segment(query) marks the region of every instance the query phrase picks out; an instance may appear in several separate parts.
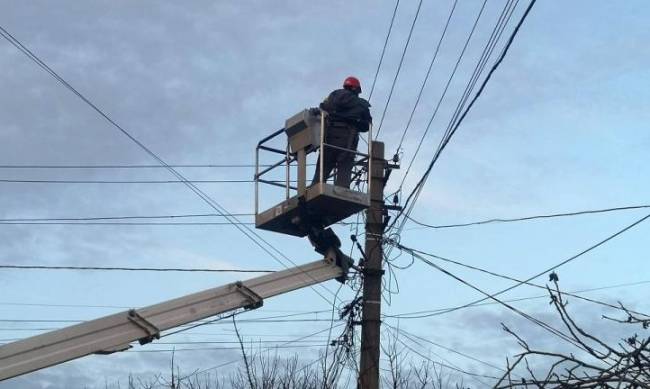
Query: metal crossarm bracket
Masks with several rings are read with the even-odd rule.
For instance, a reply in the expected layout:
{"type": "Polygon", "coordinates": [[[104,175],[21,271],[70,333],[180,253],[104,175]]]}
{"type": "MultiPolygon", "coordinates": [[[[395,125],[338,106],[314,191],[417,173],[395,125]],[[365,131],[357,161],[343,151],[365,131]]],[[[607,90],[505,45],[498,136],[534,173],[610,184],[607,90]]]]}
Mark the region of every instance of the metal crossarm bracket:
{"type": "Polygon", "coordinates": [[[243,307],[246,310],[251,310],[256,309],[263,306],[263,298],[256,293],[251,289],[245,285],[240,281],[236,281],[235,285],[238,291],[248,299],[252,303],[243,307]]]}
{"type": "Polygon", "coordinates": [[[149,335],[138,340],[141,345],[143,345],[151,342],[155,339],[160,339],[160,331],[157,326],[156,326],[137,312],[134,308],[128,311],[128,319],[133,323],[142,329],[149,335]]]}

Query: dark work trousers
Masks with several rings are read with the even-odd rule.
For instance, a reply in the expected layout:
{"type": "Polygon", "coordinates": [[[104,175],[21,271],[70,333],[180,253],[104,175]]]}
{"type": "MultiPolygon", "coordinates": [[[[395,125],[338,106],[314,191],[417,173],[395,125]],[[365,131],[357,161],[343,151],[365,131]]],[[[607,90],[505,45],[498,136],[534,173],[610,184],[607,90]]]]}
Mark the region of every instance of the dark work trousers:
{"type": "MultiPolygon", "coordinates": [[[[325,182],[334,168],[336,168],[336,176],[334,181],[334,185],[350,188],[352,171],[355,159],[355,153],[330,147],[324,145],[324,150],[320,150],[323,155],[323,174],[325,182]]],[[[357,130],[350,126],[336,126],[330,125],[326,131],[325,143],[336,146],[356,151],[358,143],[359,137],[357,130]]],[[[320,155],[319,155],[313,180],[312,185],[320,181],[320,155]]]]}

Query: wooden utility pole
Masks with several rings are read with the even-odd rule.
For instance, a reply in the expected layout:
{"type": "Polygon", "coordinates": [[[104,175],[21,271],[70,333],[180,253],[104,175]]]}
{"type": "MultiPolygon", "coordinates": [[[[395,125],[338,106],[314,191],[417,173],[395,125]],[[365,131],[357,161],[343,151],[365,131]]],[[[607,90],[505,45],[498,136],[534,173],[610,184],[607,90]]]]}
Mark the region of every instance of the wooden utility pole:
{"type": "Polygon", "coordinates": [[[369,175],[371,204],[366,213],[366,232],[363,295],[363,300],[360,367],[358,383],[358,389],[379,389],[379,384],[380,330],[382,269],[382,261],[383,255],[382,242],[384,226],[384,189],[385,183],[384,178],[386,163],[384,156],[384,143],[373,141],[372,146],[372,162],[369,175]]]}

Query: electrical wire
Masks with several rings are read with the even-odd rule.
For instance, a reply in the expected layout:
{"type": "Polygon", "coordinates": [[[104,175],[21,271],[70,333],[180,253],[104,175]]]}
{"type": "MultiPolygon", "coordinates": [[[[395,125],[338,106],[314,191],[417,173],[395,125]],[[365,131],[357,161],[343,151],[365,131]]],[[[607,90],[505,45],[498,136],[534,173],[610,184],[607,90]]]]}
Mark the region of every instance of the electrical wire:
{"type": "MultiPolygon", "coordinates": [[[[316,310],[314,311],[303,311],[295,313],[278,315],[256,317],[252,317],[248,319],[242,319],[240,323],[271,323],[293,322],[314,321],[327,321],[323,319],[287,319],[302,316],[323,314],[329,312],[326,310],[316,310]]],[[[87,320],[73,319],[0,319],[0,322],[13,323],[80,323],[87,320]]],[[[213,318],[206,320],[199,320],[194,322],[200,324],[212,324],[216,322],[213,318]]],[[[193,323],[189,323],[180,325],[178,326],[186,329],[190,327],[194,328],[195,324],[193,323]]],[[[236,313],[238,314],[251,311],[241,311],[236,313]]],[[[168,331],[165,336],[172,335],[168,331]]],[[[128,307],[129,310],[132,307],[128,307]]]]}
{"type": "MultiPolygon", "coordinates": [[[[146,219],[163,219],[186,218],[220,217],[224,216],[220,214],[210,213],[207,214],[203,213],[201,214],[186,214],[164,215],[133,215],[115,216],[93,217],[66,217],[44,218],[43,217],[37,218],[10,218],[0,219],[0,222],[40,222],[63,221],[91,221],[114,220],[146,219]]],[[[232,216],[253,216],[256,214],[250,213],[233,213],[232,216]]]]}
{"type": "Polygon", "coordinates": [[[233,318],[237,315],[244,312],[243,310],[235,310],[234,312],[227,314],[222,314],[215,318],[210,320],[197,322],[194,323],[185,327],[176,329],[170,332],[167,332],[159,337],[162,338],[171,336],[203,326],[217,323],[225,319],[229,318],[233,318]]]}
{"type": "Polygon", "coordinates": [[[543,329],[580,349],[585,350],[584,346],[577,342],[568,335],[543,321],[534,317],[511,305],[495,297],[495,295],[484,291],[466,280],[454,274],[442,267],[430,261],[416,252],[410,251],[412,255],[419,259],[424,263],[463,284],[484,295],[486,299],[491,299],[504,307],[543,329]]]}
{"type": "MultiPolygon", "coordinates": [[[[453,114],[448,126],[442,138],[443,140],[447,137],[451,127],[456,120],[484,69],[495,47],[507,25],[519,1],[508,0],[504,6],[500,15],[480,56],[478,61],[453,114]]],[[[404,183],[419,152],[423,142],[432,124],[432,120],[430,120],[420,141],[417,148],[401,181],[398,191],[401,191],[404,183]]]]}
{"type": "MultiPolygon", "coordinates": [[[[113,164],[93,165],[85,164],[67,165],[45,164],[25,164],[21,165],[17,164],[6,164],[0,165],[0,169],[155,169],[166,168],[166,166],[145,164],[113,164]]],[[[257,166],[253,164],[169,164],[170,167],[175,168],[254,168],[257,166]]],[[[259,167],[269,167],[273,165],[260,164],[259,167]]]]}
{"type": "MultiPolygon", "coordinates": [[[[332,305],[331,314],[330,321],[331,319],[330,327],[325,345],[325,360],[326,362],[328,358],[329,344],[330,346],[331,337],[335,321],[336,303],[336,301],[333,301],[332,305]]],[[[336,297],[339,294],[342,288],[343,284],[340,284],[336,292],[336,297]]]]}
{"type": "MultiPolygon", "coordinates": [[[[208,351],[231,350],[238,350],[241,348],[238,346],[234,347],[208,347],[186,348],[159,349],[151,350],[146,349],[130,350],[124,352],[131,353],[160,353],[164,352],[166,353],[171,352],[202,351],[208,351]]],[[[300,345],[286,346],[278,345],[270,347],[270,349],[296,349],[313,348],[319,346],[319,344],[304,345],[300,345]]]]}
{"type": "Polygon", "coordinates": [[[422,341],[452,353],[456,354],[473,361],[480,363],[484,365],[500,371],[505,372],[503,368],[465,353],[461,352],[454,348],[448,347],[424,337],[415,334],[411,332],[407,331],[402,328],[398,328],[391,325],[387,323],[383,323],[394,330],[407,335],[411,337],[415,338],[419,341],[422,341]]]}
{"type": "MultiPolygon", "coordinates": [[[[495,48],[511,18],[520,0],[509,0],[504,6],[496,24],[481,54],[472,74],[466,86],[441,139],[435,154],[439,154],[445,146],[452,134],[452,129],[464,107],[467,101],[495,48]]],[[[409,166],[405,174],[402,178],[398,191],[401,191],[404,183],[422,145],[423,137],[420,141],[418,148],[410,161],[409,166]]],[[[408,210],[403,214],[407,216],[412,212],[415,202],[409,207],[403,207],[408,210]]],[[[408,218],[404,218],[398,228],[400,234],[408,218]]],[[[417,188],[415,197],[417,200],[423,187],[417,188]]],[[[390,229],[392,229],[395,223],[392,224],[390,229]]],[[[426,128],[428,129],[431,121],[426,128]]],[[[410,194],[407,203],[411,197],[410,194]]],[[[507,45],[503,52],[507,49],[507,45]]]]}
{"type": "Polygon", "coordinates": [[[0,225],[69,225],[86,226],[90,225],[95,226],[109,225],[130,226],[209,226],[234,226],[241,225],[252,226],[256,224],[252,222],[0,222],[0,225]]]}
{"type": "Polygon", "coordinates": [[[509,22],[519,1],[508,0],[503,8],[496,24],[479,58],[479,60],[463,92],[450,121],[449,122],[444,134],[438,147],[440,147],[444,139],[446,139],[453,125],[462,111],[487,63],[493,52],[496,45],[509,22]]]}
{"type": "MultiPolygon", "coordinates": [[[[207,368],[195,371],[181,378],[183,380],[188,378],[194,376],[198,375],[236,363],[242,360],[242,357],[241,357],[207,368]]],[[[285,346],[294,342],[299,341],[310,338],[323,333],[330,331],[330,326],[315,332],[281,344],[280,346],[285,346]]],[[[261,352],[272,350],[279,346],[264,348],[261,352]]],[[[334,328],[344,325],[342,322],[341,324],[334,326],[334,328]]]]}
{"type": "MultiPolygon", "coordinates": [[[[637,220],[631,224],[605,238],[574,255],[562,261],[515,284],[483,298],[475,300],[469,303],[454,307],[438,313],[430,315],[429,317],[452,312],[469,307],[493,298],[516,288],[541,276],[549,273],[564,265],[573,261],[612,240],[647,220],[650,216],[650,213],[642,218],[637,220]]],[[[409,248],[404,246],[400,243],[396,243],[395,246],[417,256],[421,256],[416,252],[409,248]]]]}
{"type": "Polygon", "coordinates": [[[405,177],[409,174],[416,156],[417,156],[425,138],[428,133],[435,118],[447,93],[466,51],[469,44],[476,30],[476,28],[486,6],[487,0],[484,0],[474,21],[471,30],[455,63],[451,73],[440,96],[425,128],[425,130],[421,137],[415,152],[408,166],[404,176],[400,184],[400,188],[404,185],[405,177]]]}
{"type": "MultiPolygon", "coordinates": [[[[425,314],[434,313],[434,314],[441,313],[446,313],[450,308],[441,308],[433,310],[424,310],[412,312],[389,314],[383,314],[382,317],[404,319],[418,319],[431,316],[424,316],[425,314]]],[[[591,288],[575,290],[568,292],[561,292],[566,294],[570,293],[575,295],[579,293],[585,293],[604,290],[614,289],[618,288],[650,284],[650,280],[645,281],[641,281],[626,283],[591,288]]],[[[516,302],[527,301],[531,300],[547,298],[549,297],[548,293],[540,295],[502,300],[509,303],[516,302]]],[[[473,307],[498,304],[492,301],[486,301],[486,302],[474,304],[473,307]]]]}
{"type": "MultiPolygon", "coordinates": [[[[70,91],[78,97],[120,132],[163,166],[173,175],[181,181],[185,182],[186,186],[210,207],[219,213],[224,215],[230,222],[240,222],[237,218],[233,216],[222,206],[195,185],[187,180],[184,176],[168,164],[165,161],[116,122],[53,70],[31,51],[6,30],[4,27],[0,26],[0,35],[35,63],[43,70],[49,74],[70,91]]],[[[276,255],[278,255],[297,268],[296,263],[249,227],[242,225],[235,225],[241,232],[257,246],[268,254],[276,261],[286,268],[290,268],[276,255]]],[[[329,303],[330,301],[313,286],[309,287],[323,299],[329,303]]],[[[332,295],[335,295],[331,290],[321,284],[317,284],[323,289],[332,295]]],[[[313,278],[309,274],[305,273],[309,278],[313,278]]]]}
{"type": "Polygon", "coordinates": [[[435,225],[429,224],[416,220],[412,216],[404,214],[404,216],[413,222],[425,228],[440,229],[464,227],[497,223],[504,223],[526,221],[538,219],[542,219],[573,216],[613,212],[629,210],[642,209],[650,208],[650,205],[639,205],[637,206],[630,206],[609,208],[592,210],[588,210],[569,212],[537,215],[513,218],[493,218],[485,220],[463,223],[440,225],[435,225]]]}
{"type": "Polygon", "coordinates": [[[203,272],[226,273],[272,273],[278,271],[276,270],[235,269],[221,269],[199,268],[167,268],[145,267],[112,267],[90,266],[61,266],[39,265],[26,265],[4,264],[0,264],[0,269],[37,270],[73,270],[77,271],[81,270],[100,271],[135,271],[139,272],[143,271],[148,272],[203,272]]]}
{"type": "MultiPolygon", "coordinates": [[[[315,323],[330,322],[330,319],[270,319],[266,320],[247,320],[241,322],[260,324],[260,323],[269,324],[294,323],[315,323]]],[[[63,329],[66,327],[36,327],[32,328],[12,327],[1,327],[0,331],[53,331],[63,329]]],[[[218,320],[213,322],[203,323],[198,324],[205,325],[209,325],[220,324],[219,320],[221,320],[221,318],[218,320]]],[[[199,327],[192,324],[191,329],[199,327]]],[[[6,322],[11,321],[8,318],[6,322]]],[[[335,328],[338,326],[334,326],[335,328]]]]}
{"type": "Polygon", "coordinates": [[[400,215],[405,212],[404,209],[408,209],[407,214],[411,213],[413,208],[413,204],[409,205],[412,200],[415,203],[433,167],[453,136],[456,132],[477,100],[480,96],[494,73],[503,61],[523,23],[529,14],[536,0],[531,0],[528,6],[511,34],[500,55],[491,68],[486,77],[483,81],[479,89],[447,135],[443,140],[428,166],[425,172],[419,180],[415,187],[410,193],[404,205],[403,209],[400,213],[394,220],[393,226],[398,219],[400,215]]]}
{"type": "Polygon", "coordinates": [[[397,0],[392,14],[391,19],[389,26],[383,46],[378,64],[375,73],[372,84],[368,99],[370,101],[374,91],[379,72],[381,67],[392,30],[394,22],[397,12],[400,0],[397,0]]]}
{"type": "Polygon", "coordinates": [[[398,153],[401,147],[409,129],[413,118],[420,101],[429,78],[434,64],[438,56],[439,50],[443,41],[445,37],[452,17],[457,6],[458,0],[454,0],[453,4],[442,32],[435,49],[423,81],[420,87],[416,101],[412,109],[410,114],[406,125],[398,144],[396,153],[398,153]]]}
{"type": "MultiPolygon", "coordinates": [[[[422,358],[432,363],[449,369],[474,378],[475,379],[480,378],[499,379],[496,377],[490,376],[482,374],[474,373],[465,370],[448,363],[443,363],[439,361],[434,361],[434,360],[411,347],[407,344],[398,336],[396,339],[400,344],[407,349],[422,358]]],[[[419,342],[411,338],[406,334],[402,335],[418,346],[422,346],[419,342]]],[[[486,387],[490,386],[481,381],[477,381],[486,387]]]]}
{"type": "Polygon", "coordinates": [[[397,80],[401,71],[405,56],[409,46],[414,28],[417,22],[423,0],[420,0],[418,3],[417,9],[412,22],[407,39],[402,52],[398,67],[393,80],[391,86],[387,100],[385,104],[377,131],[375,137],[377,140],[381,131],[385,116],[391,100],[397,80]]]}
{"type": "MultiPolygon", "coordinates": [[[[87,225],[96,226],[108,225],[131,226],[235,226],[239,225],[252,226],[256,224],[252,222],[109,222],[111,221],[103,222],[85,222],[79,221],[81,222],[0,222],[0,225],[66,225],[89,226],[87,225]]],[[[349,225],[354,223],[339,222],[335,225],[349,225]]]]}
{"type": "MultiPolygon", "coordinates": [[[[318,337],[308,340],[295,341],[291,338],[280,338],[268,340],[269,339],[261,339],[253,338],[247,335],[242,335],[243,338],[247,337],[247,342],[251,343],[264,344],[272,344],[288,342],[297,343],[316,343],[315,346],[322,346],[322,343],[325,339],[325,337],[318,337]]],[[[240,343],[236,340],[227,340],[223,341],[192,341],[184,342],[186,341],[170,342],[156,342],[159,344],[181,345],[186,344],[236,344],[240,343]]]]}
{"type": "MultiPolygon", "coordinates": [[[[525,282],[513,277],[501,274],[474,266],[463,263],[459,261],[447,258],[415,249],[410,249],[423,255],[472,270],[510,281],[521,282],[526,285],[547,291],[547,286],[537,284],[530,282],[525,282]]],[[[650,317],[649,315],[621,307],[621,306],[585,297],[569,292],[562,292],[562,294],[592,303],[627,312],[650,317]]]]}
{"type": "MultiPolygon", "coordinates": [[[[182,181],[168,180],[46,180],[24,179],[0,179],[0,183],[6,183],[10,184],[14,183],[19,184],[183,184],[187,185],[187,183],[196,184],[204,184],[249,183],[255,183],[255,180],[246,179],[240,180],[234,179],[212,180],[186,180],[182,181]]],[[[281,180],[270,181],[272,182],[279,183],[284,183],[287,181],[281,180]]]]}

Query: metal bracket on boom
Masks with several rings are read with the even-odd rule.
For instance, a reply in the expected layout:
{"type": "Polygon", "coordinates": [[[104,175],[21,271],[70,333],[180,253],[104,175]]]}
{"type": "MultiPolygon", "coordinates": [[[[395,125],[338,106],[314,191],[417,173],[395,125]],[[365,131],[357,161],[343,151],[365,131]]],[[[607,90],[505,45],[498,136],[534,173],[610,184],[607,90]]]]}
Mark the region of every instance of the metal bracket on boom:
{"type": "Polygon", "coordinates": [[[148,336],[141,338],[137,341],[142,345],[152,342],[155,339],[160,339],[160,331],[157,326],[152,323],[141,315],[134,309],[128,310],[128,319],[133,323],[148,333],[148,336]]]}
{"type": "Polygon", "coordinates": [[[241,282],[241,281],[237,281],[235,284],[236,290],[246,297],[246,298],[252,303],[243,307],[246,310],[251,310],[256,309],[263,306],[263,298],[256,293],[241,282]]]}

